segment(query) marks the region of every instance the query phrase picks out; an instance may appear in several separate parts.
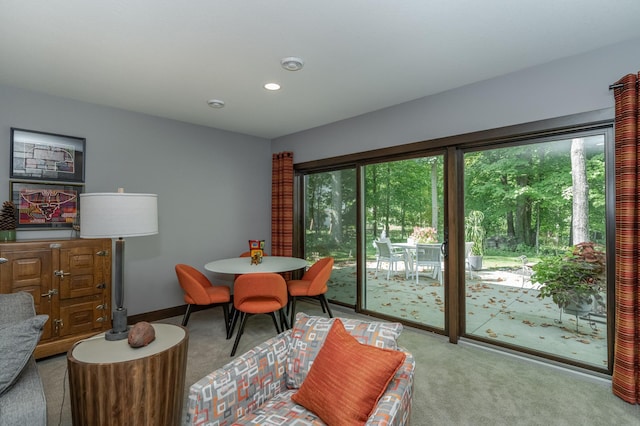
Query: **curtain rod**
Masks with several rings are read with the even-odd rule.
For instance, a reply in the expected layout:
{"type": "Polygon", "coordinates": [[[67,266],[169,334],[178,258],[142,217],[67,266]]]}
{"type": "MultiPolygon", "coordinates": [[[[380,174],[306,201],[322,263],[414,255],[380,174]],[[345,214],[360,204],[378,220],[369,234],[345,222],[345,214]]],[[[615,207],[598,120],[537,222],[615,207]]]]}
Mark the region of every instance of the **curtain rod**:
{"type": "MultiPolygon", "coordinates": [[[[611,90],[619,88],[624,86],[624,84],[623,83],[619,83],[617,84],[613,84],[609,85],[609,90],[611,90]]],[[[638,86],[639,81],[640,80],[636,79],[636,86],[638,86]]]]}

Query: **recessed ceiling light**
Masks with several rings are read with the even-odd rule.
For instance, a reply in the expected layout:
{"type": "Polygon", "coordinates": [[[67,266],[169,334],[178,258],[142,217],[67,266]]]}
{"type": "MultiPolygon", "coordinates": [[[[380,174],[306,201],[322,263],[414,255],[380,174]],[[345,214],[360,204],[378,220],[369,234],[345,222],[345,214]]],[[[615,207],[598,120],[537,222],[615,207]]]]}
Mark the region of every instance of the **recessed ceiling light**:
{"type": "Polygon", "coordinates": [[[207,101],[207,103],[208,105],[213,108],[222,108],[225,106],[225,102],[222,100],[215,99],[211,99],[207,101]]]}
{"type": "Polygon", "coordinates": [[[304,64],[304,60],[298,57],[286,57],[281,60],[281,65],[285,70],[292,71],[297,71],[303,68],[304,64]]]}
{"type": "Polygon", "coordinates": [[[271,91],[276,91],[280,89],[281,87],[279,84],[275,83],[268,83],[264,85],[264,88],[271,91]]]}

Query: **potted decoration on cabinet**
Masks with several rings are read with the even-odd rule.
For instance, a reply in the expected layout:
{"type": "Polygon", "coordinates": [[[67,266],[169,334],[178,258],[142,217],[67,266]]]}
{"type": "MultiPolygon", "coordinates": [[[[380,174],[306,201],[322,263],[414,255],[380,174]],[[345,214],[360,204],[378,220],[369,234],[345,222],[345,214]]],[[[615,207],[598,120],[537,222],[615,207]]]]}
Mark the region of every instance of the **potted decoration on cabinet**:
{"type": "Polygon", "coordinates": [[[473,243],[468,259],[471,269],[477,271],[482,269],[483,252],[483,247],[485,235],[485,230],[482,224],[484,217],[484,213],[476,210],[471,210],[465,220],[465,228],[466,240],[473,243]]]}
{"type": "Polygon", "coordinates": [[[0,242],[12,241],[16,241],[16,209],[14,204],[10,201],[5,201],[2,206],[2,208],[0,211],[0,242]]]}
{"type": "Polygon", "coordinates": [[[569,314],[582,315],[593,311],[596,306],[605,306],[603,294],[606,286],[606,257],[604,252],[592,242],[583,242],[574,246],[572,250],[563,255],[546,257],[532,267],[534,273],[532,277],[533,282],[541,284],[539,298],[551,297],[561,310],[569,314]]]}

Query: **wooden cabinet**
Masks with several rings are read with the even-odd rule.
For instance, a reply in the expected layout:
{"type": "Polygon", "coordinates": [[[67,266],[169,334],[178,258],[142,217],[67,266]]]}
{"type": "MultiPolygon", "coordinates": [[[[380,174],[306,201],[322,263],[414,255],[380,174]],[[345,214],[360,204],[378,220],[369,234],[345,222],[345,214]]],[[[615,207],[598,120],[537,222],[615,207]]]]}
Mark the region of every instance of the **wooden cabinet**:
{"type": "Polygon", "coordinates": [[[23,241],[0,243],[0,293],[9,293],[21,291],[29,292],[33,296],[37,313],[50,315],[34,355],[39,358],[65,352],[77,341],[111,328],[111,239],[68,239],[57,240],[23,241]]]}

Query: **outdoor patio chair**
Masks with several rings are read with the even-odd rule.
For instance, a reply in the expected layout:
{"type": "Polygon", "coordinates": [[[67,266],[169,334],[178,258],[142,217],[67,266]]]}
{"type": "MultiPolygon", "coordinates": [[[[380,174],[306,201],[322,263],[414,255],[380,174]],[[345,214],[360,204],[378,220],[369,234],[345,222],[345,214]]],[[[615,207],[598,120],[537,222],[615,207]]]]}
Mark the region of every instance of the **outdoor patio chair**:
{"type": "Polygon", "coordinates": [[[465,268],[468,270],[470,279],[473,278],[473,270],[469,261],[469,257],[471,253],[474,243],[475,242],[465,242],[465,268]]]}
{"type": "Polygon", "coordinates": [[[438,280],[441,284],[443,283],[442,264],[442,259],[441,244],[416,244],[416,253],[414,261],[414,266],[415,268],[414,272],[417,284],[419,281],[419,268],[429,268],[432,273],[432,278],[438,280]]]}
{"type": "Polygon", "coordinates": [[[405,278],[409,277],[408,276],[407,257],[404,249],[396,249],[392,247],[390,240],[386,239],[384,240],[376,240],[375,243],[378,250],[378,254],[377,258],[375,276],[376,278],[382,262],[386,262],[388,266],[387,273],[387,281],[389,278],[392,270],[397,272],[398,270],[397,264],[401,261],[404,265],[405,271],[405,278]]]}

